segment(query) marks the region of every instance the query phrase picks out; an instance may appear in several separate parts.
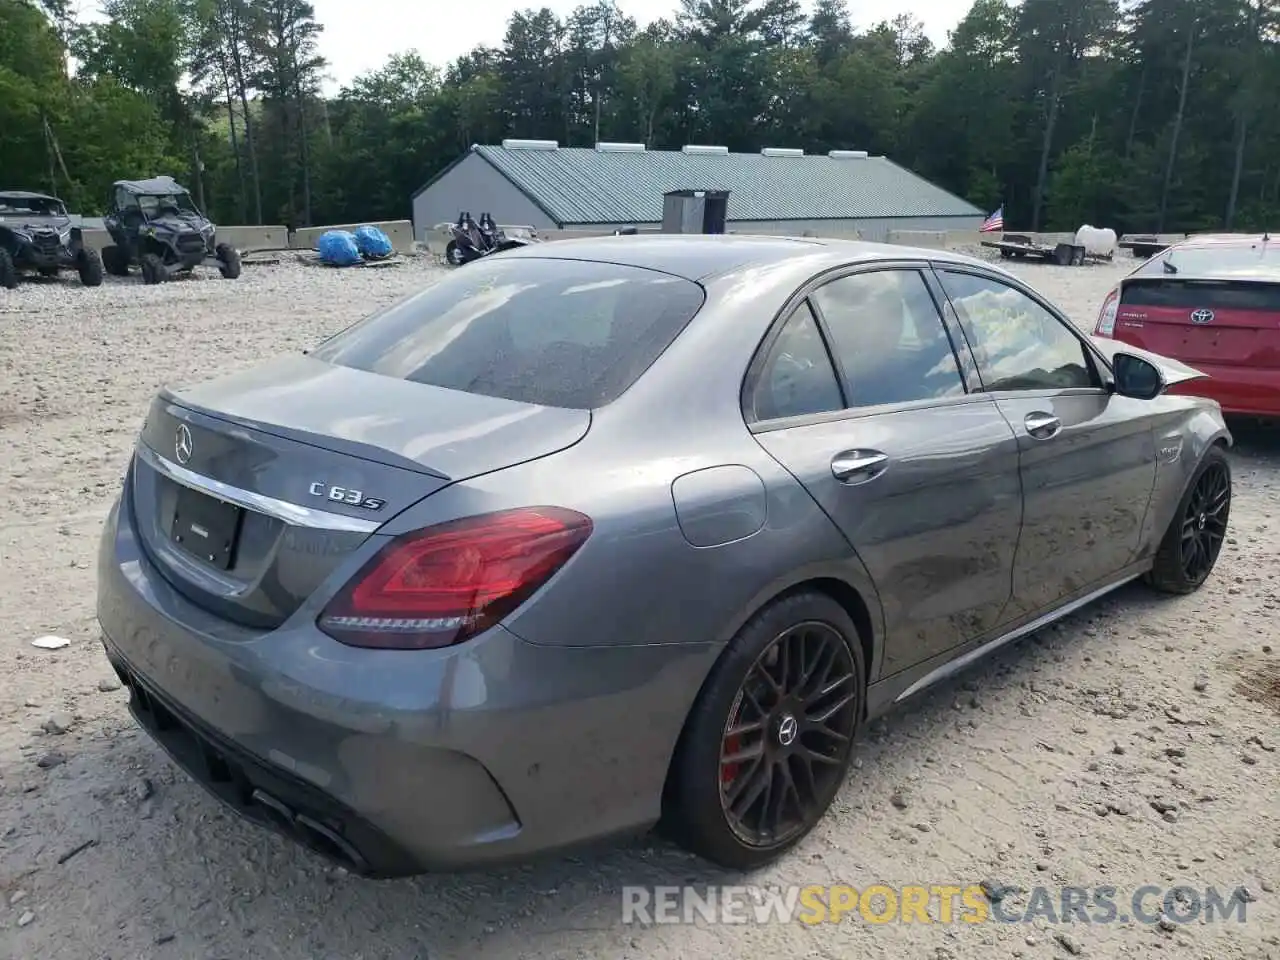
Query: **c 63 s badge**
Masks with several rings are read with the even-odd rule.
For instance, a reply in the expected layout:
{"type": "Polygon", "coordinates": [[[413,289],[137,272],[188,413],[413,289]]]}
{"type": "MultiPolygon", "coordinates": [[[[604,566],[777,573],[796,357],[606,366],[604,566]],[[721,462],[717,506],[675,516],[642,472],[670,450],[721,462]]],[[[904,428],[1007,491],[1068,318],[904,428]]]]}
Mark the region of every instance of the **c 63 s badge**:
{"type": "Polygon", "coordinates": [[[309,487],[309,493],[313,496],[320,497],[330,501],[374,511],[379,510],[385,505],[385,500],[365,496],[363,492],[359,490],[337,486],[331,486],[321,482],[312,482],[309,487]]]}

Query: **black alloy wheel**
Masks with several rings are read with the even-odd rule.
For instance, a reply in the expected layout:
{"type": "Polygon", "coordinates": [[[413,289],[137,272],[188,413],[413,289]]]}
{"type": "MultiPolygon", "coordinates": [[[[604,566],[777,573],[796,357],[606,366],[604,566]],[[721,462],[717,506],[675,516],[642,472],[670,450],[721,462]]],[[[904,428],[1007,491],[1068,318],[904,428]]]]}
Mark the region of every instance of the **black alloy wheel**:
{"type": "Polygon", "coordinates": [[[804,588],[782,596],[761,609],[743,625],[721,653],[702,686],[682,732],[663,793],[662,830],[684,848],[720,866],[735,870],[754,869],[771,863],[797,844],[820,822],[837,795],[848,768],[853,742],[864,716],[865,678],[863,639],[849,612],[828,593],[804,588]]]}
{"type": "Polygon", "coordinates": [[[1214,569],[1227,536],[1232,489],[1231,464],[1222,445],[1214,444],[1205,452],[1188,485],[1157,549],[1152,568],[1146,576],[1147,583],[1162,592],[1179,595],[1192,593],[1204,584],[1214,569]]]}
{"type": "Polygon", "coordinates": [[[725,728],[720,764],[721,804],[727,823],[741,842],[754,847],[770,847],[786,843],[796,834],[807,831],[821,817],[844,775],[845,757],[857,725],[858,675],[849,646],[836,630],[826,623],[811,621],[795,625],[776,638],[755,661],[741,687],[725,728]]]}
{"type": "Polygon", "coordinates": [[[1231,481],[1226,465],[1214,462],[1202,472],[1192,488],[1191,496],[1183,513],[1181,527],[1180,553],[1183,573],[1188,583],[1201,584],[1213,569],[1226,536],[1231,496],[1231,481]]]}

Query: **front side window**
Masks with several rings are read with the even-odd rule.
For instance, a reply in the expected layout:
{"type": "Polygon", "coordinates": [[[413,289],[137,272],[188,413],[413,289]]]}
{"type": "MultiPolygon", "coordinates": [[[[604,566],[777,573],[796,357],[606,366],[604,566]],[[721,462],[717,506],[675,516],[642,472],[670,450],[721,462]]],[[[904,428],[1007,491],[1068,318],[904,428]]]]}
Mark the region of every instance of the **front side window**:
{"type": "Polygon", "coordinates": [[[884,270],[844,276],[821,287],[812,295],[825,321],[844,376],[851,408],[962,396],[966,391],[947,331],[923,277],[917,270],[884,270]]]}
{"type": "Polygon", "coordinates": [[[758,421],[810,415],[839,410],[844,405],[840,389],[826,346],[806,300],[794,311],[770,349],[755,386],[753,397],[753,412],[758,421]]]}
{"type": "Polygon", "coordinates": [[[540,405],[587,409],[609,404],[638,379],[682,331],[704,303],[704,291],[697,283],[653,270],[605,263],[551,258],[511,258],[471,264],[417,294],[335,335],[311,353],[313,357],[331,363],[435,386],[540,405]]]}
{"type": "Polygon", "coordinates": [[[941,280],[973,350],[980,374],[988,391],[1043,390],[1097,387],[1098,383],[1082,342],[1055,316],[1030,297],[1013,287],[988,277],[940,270],[941,280]]]}

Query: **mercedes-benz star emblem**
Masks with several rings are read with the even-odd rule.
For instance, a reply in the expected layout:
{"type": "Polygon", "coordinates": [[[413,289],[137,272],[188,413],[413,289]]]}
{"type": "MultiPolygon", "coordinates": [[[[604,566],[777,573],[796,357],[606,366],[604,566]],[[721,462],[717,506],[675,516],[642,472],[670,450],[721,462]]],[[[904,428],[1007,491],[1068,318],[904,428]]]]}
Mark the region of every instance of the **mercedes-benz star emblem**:
{"type": "Polygon", "coordinates": [[[1214,312],[1203,307],[1192,312],[1190,316],[1191,321],[1196,324],[1206,324],[1211,322],[1214,318],[1214,312]]]}
{"type": "Polygon", "coordinates": [[[790,746],[796,738],[798,731],[798,724],[795,717],[786,714],[780,721],[777,734],[779,742],[782,746],[790,746]]]}
{"type": "Polygon", "coordinates": [[[175,454],[179,463],[184,464],[188,463],[193,453],[193,440],[189,428],[184,424],[180,424],[176,432],[175,439],[175,454]]]}

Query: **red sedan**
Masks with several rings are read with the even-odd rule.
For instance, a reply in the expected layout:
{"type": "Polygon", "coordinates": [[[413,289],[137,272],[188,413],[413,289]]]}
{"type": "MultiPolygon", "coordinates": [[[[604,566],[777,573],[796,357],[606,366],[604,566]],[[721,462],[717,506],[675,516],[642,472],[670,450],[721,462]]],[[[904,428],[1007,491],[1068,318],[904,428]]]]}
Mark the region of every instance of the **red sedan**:
{"type": "Polygon", "coordinates": [[[1217,399],[1226,414],[1280,418],[1280,242],[1263,235],[1193,235],[1148,260],[1121,281],[1104,301],[1094,332],[1096,336],[1106,337],[1185,362],[1208,376],[1178,385],[1174,391],[1217,399]]]}

